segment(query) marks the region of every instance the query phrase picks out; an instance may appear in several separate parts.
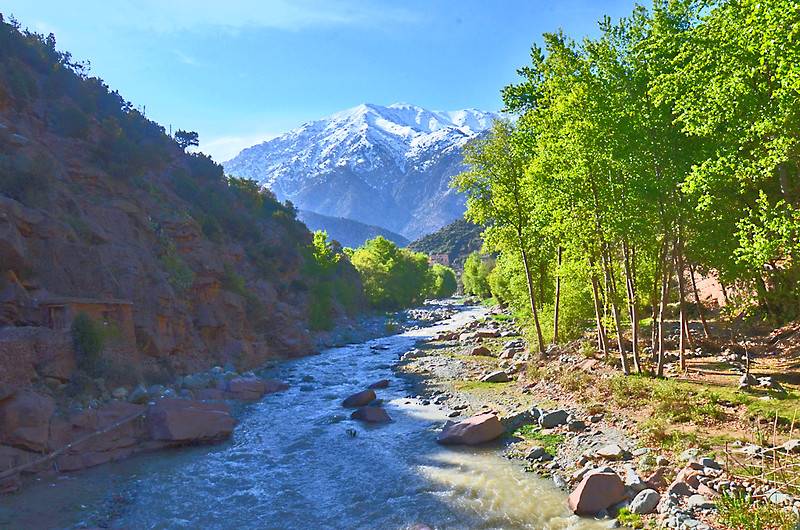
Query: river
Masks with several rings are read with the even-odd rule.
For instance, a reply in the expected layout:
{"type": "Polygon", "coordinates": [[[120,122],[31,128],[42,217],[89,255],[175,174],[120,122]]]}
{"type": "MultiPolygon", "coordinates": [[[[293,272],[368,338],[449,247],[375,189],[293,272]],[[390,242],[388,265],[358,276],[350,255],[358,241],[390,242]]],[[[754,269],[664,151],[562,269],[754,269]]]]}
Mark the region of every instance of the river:
{"type": "Polygon", "coordinates": [[[574,516],[566,509],[566,495],[547,480],[521,470],[520,464],[501,457],[499,445],[479,448],[441,447],[433,441],[448,413],[409,397],[409,384],[391,369],[400,354],[412,348],[417,340],[480,314],[481,308],[470,308],[444,324],[355,345],[325,350],[319,355],[279,363],[273,375],[291,384],[288,390],[267,396],[257,403],[237,405],[233,410],[239,422],[230,441],[218,446],[164,451],[56,478],[44,478],[27,485],[21,493],[0,497],[0,528],[78,528],[96,526],[139,529],[234,528],[407,529],[421,522],[437,529],[576,529],[608,528],[608,524],[574,516]],[[350,411],[341,407],[342,399],[385,377],[391,381],[388,389],[376,391],[394,422],[375,426],[349,420],[350,411]],[[372,350],[370,345],[386,345],[386,350],[372,350]]]}

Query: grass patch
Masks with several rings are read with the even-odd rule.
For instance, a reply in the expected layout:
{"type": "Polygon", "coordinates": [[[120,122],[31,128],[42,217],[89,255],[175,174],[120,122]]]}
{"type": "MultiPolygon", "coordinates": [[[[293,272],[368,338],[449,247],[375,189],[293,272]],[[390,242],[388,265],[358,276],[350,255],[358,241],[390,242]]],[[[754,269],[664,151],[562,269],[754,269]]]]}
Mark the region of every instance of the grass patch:
{"type": "Polygon", "coordinates": [[[616,518],[621,525],[629,528],[640,529],[644,528],[645,524],[640,515],[633,513],[627,508],[622,508],[619,512],[616,518]]]}
{"type": "Polygon", "coordinates": [[[514,432],[514,436],[522,437],[530,441],[536,441],[540,442],[547,452],[554,456],[559,445],[563,443],[566,437],[565,435],[553,433],[547,434],[543,434],[541,429],[533,425],[526,425],[514,432]]]}
{"type": "Polygon", "coordinates": [[[716,502],[722,522],[734,528],[745,530],[794,530],[800,522],[796,516],[785,511],[770,503],[757,502],[749,495],[731,495],[725,492],[716,502]]]}

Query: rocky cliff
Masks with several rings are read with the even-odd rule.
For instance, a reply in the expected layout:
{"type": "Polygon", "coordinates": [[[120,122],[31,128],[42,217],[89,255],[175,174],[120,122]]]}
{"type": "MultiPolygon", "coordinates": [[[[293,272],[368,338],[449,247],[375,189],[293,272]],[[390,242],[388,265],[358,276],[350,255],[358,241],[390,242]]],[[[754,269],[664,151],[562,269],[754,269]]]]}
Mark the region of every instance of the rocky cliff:
{"type": "MultiPolygon", "coordinates": [[[[64,336],[78,313],[87,312],[103,330],[105,367],[117,375],[143,379],[148,371],[156,375],[186,373],[230,362],[243,370],[270,359],[312,353],[312,342],[306,327],[312,288],[321,279],[305,276],[305,248],[311,241],[310,233],[295,217],[296,212],[244,179],[226,179],[221,167],[203,155],[187,155],[179,144],[108,87],[55,48],[55,40],[24,32],[0,19],[0,327],[13,328],[14,345],[31,350],[15,360],[0,349],[0,386],[21,386],[45,376],[49,352],[36,351],[42,327],[64,336]]],[[[353,269],[343,259],[338,273],[354,281],[353,269]]],[[[68,343],[48,338],[47,344],[60,344],[64,356],[73,356],[68,343]]],[[[335,301],[327,306],[334,315],[344,310],[335,301]]]]}

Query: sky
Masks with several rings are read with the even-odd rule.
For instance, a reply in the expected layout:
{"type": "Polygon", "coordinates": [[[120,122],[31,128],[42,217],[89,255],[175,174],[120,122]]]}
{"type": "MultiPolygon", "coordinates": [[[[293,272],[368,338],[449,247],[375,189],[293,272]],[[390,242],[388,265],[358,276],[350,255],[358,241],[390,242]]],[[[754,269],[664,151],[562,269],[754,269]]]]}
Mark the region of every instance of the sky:
{"type": "Polygon", "coordinates": [[[457,110],[467,108],[495,111],[502,110],[501,87],[520,81],[515,71],[529,63],[531,45],[542,42],[541,33],[559,30],[576,39],[598,35],[597,22],[607,15],[615,20],[630,14],[635,4],[632,0],[296,0],[2,0],[0,14],[14,16],[25,29],[56,36],[57,49],[70,52],[75,60],[91,61],[90,75],[99,77],[151,119],[172,130],[182,129],[199,132],[200,149],[221,163],[235,156],[240,150],[291,130],[303,124],[367,102],[385,106],[404,101],[431,110],[457,110]]]}

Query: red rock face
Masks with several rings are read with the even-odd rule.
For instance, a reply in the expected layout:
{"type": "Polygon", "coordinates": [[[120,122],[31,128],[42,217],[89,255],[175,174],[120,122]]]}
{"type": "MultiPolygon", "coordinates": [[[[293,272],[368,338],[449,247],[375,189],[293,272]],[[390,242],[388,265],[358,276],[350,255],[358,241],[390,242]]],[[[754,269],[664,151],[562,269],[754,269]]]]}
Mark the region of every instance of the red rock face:
{"type": "Polygon", "coordinates": [[[166,398],[157,401],[150,409],[147,414],[150,434],[154,441],[162,441],[177,445],[193,442],[209,442],[221,440],[231,435],[236,421],[230,416],[228,405],[166,398]]]}
{"type": "Polygon", "coordinates": [[[597,473],[591,473],[586,476],[568,498],[568,506],[576,515],[595,515],[600,511],[623,501],[627,496],[623,482],[616,473],[601,472],[597,473]]]}
{"type": "Polygon", "coordinates": [[[487,413],[474,416],[447,427],[437,436],[436,441],[441,444],[476,445],[495,439],[504,433],[505,430],[496,415],[491,413],[487,413]]]}
{"type": "Polygon", "coordinates": [[[49,434],[49,422],[56,408],[55,402],[51,398],[41,396],[33,392],[25,391],[17,394],[0,403],[0,443],[36,451],[46,451],[49,434]]]}

